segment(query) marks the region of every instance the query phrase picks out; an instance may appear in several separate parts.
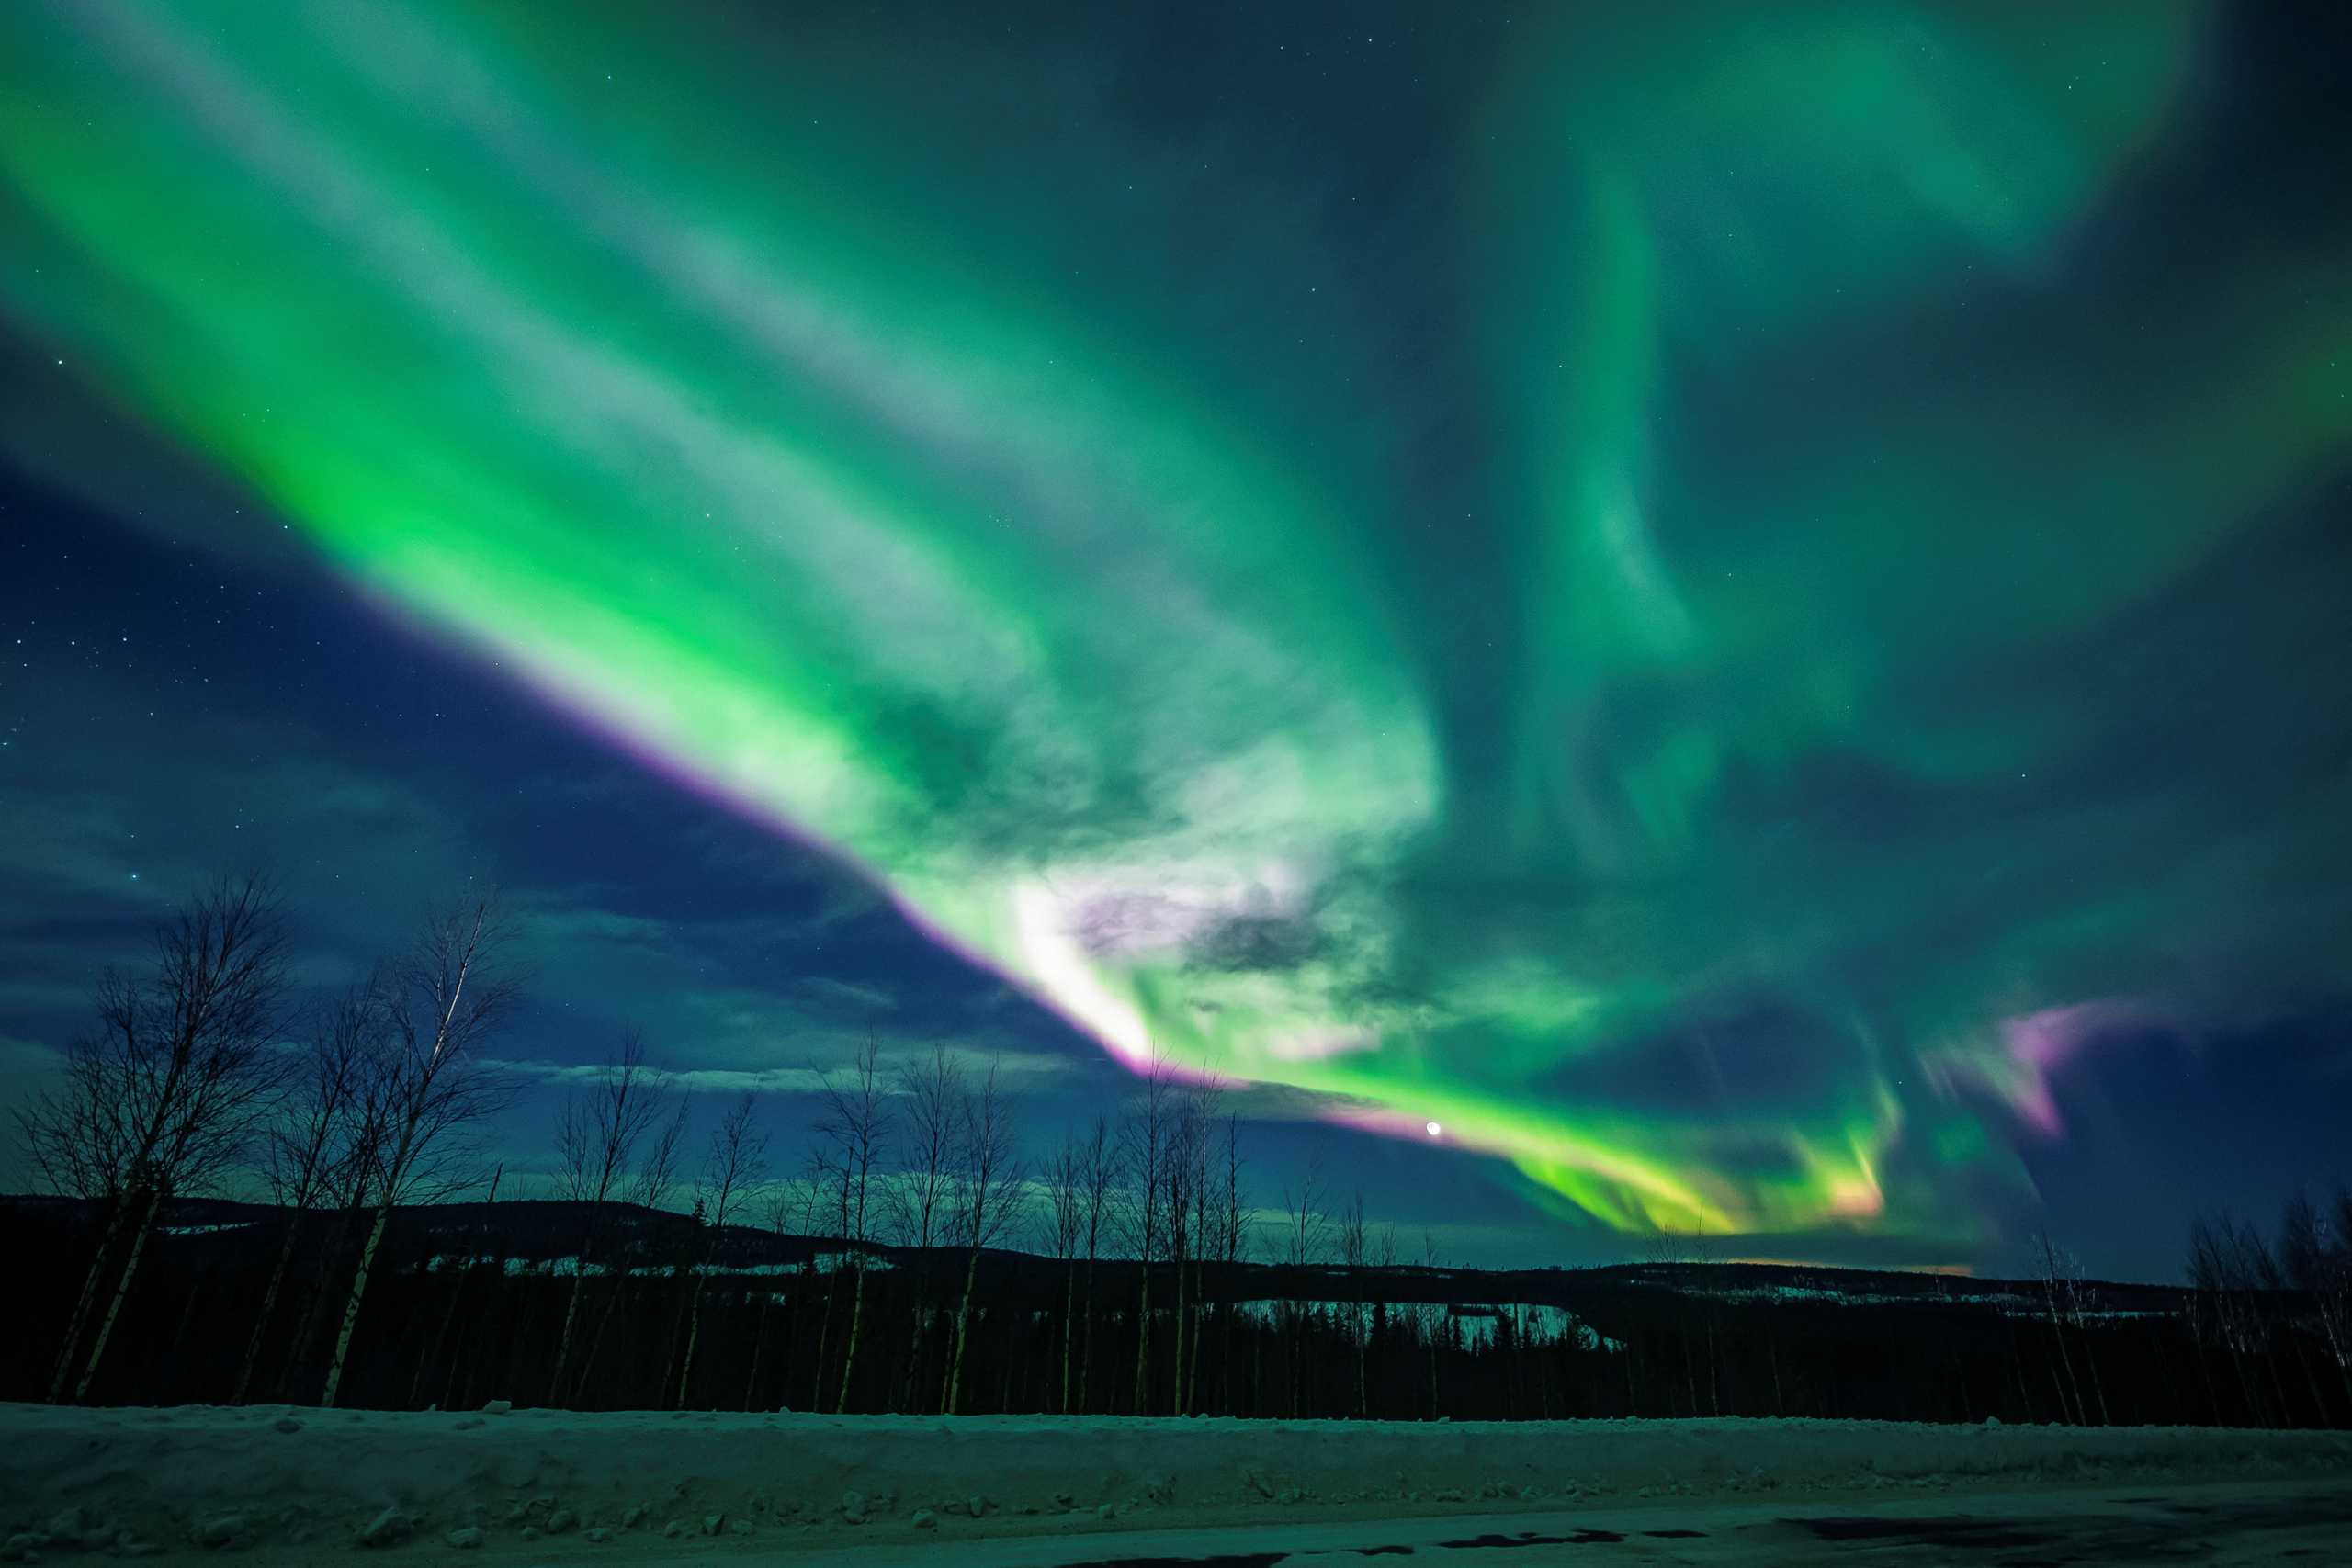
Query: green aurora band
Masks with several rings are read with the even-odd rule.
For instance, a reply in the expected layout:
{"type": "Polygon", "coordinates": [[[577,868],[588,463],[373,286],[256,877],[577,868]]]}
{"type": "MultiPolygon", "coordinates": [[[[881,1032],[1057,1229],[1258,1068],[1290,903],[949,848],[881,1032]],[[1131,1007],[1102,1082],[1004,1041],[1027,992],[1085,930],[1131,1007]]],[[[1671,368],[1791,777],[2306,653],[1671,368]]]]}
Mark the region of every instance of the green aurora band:
{"type": "MultiPolygon", "coordinates": [[[[1982,287],[2067,293],[2074,237],[2178,118],[2199,21],[2190,7],[1739,6],[1581,15],[1515,40],[1439,152],[1476,299],[1424,398],[1476,410],[1484,558],[1450,557],[1430,490],[1394,479],[1409,433],[1333,412],[1313,444],[1295,437],[1325,373],[1272,340],[1253,387],[1114,265],[1071,277],[1071,236],[1126,167],[1174,201],[1183,150],[1096,103],[1095,142],[1022,173],[956,142],[983,82],[1052,72],[1060,46],[969,28],[957,86],[833,46],[757,54],[663,22],[533,7],[30,0],[0,10],[0,305],[96,400],[266,506],[386,607],[459,643],[697,786],[847,859],[927,931],[1012,979],[1117,1054],[1309,1091],[1333,1118],[1506,1156],[1558,1208],[1614,1226],[1781,1234],[1838,1224],[1946,1243],[2024,1178],[2005,1133],[2014,1116],[2056,1127],[2042,1079],[2080,1023],[2210,960],[2297,956],[2220,917],[2186,957],[2176,934],[2260,877],[2316,901],[2317,807],[2292,800],[2224,840],[2164,808],[2023,801],[2009,784],[2079,764],[2078,700],[2131,701],[2120,671],[2037,699],[2023,677],[2213,562],[2346,447],[2345,280],[2286,256],[2217,276],[2205,311],[2158,327],[2053,310],[2048,352],[1978,353],[1950,333],[1939,374],[1898,378],[1883,333],[1982,287]],[[2118,391],[2098,369],[2126,344],[2161,373],[2118,391]]],[[[1242,190],[1226,220],[1266,239],[1265,289],[1306,293],[1278,192],[1242,190]]],[[[88,487],[110,482],[96,446],[31,455],[88,487]]]]}

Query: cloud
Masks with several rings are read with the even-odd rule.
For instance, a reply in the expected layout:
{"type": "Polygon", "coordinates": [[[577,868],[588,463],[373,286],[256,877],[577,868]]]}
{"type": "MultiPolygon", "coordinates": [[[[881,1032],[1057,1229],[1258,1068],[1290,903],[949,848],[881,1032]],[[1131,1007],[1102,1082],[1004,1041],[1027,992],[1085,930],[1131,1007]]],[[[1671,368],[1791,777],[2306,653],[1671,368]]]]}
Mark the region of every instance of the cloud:
{"type": "MultiPolygon", "coordinates": [[[[694,1095],[814,1094],[853,1065],[865,1041],[838,1036],[825,1043],[831,1049],[801,1065],[755,1067],[654,1066],[656,1080],[665,1089],[694,1095]]],[[[1067,1077],[1081,1066],[1081,1061],[1068,1055],[994,1047],[955,1047],[967,1072],[977,1075],[994,1067],[1005,1088],[1014,1093],[1042,1092],[1052,1081],[1067,1077]]],[[[615,1070],[607,1064],[484,1058],[485,1064],[503,1073],[557,1089],[609,1082],[615,1070]]],[[[887,1093],[899,1093],[898,1075],[924,1065],[933,1047],[920,1042],[899,1041],[880,1048],[876,1054],[887,1093]]]]}

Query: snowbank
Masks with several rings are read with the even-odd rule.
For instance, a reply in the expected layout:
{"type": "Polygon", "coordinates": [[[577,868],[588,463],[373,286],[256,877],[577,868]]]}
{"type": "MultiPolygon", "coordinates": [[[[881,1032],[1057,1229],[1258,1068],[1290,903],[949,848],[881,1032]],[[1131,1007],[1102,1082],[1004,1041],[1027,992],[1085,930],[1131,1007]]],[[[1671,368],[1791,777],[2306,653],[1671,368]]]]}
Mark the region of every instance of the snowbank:
{"type": "Polygon", "coordinates": [[[1508,1498],[1514,1507],[1575,1507],[1599,1500],[1865,1489],[2165,1483],[2352,1472],[2352,1434],[2163,1428],[2083,1429],[1735,1420],[1486,1424],[820,1416],[801,1415],[330,1412],[286,1407],[96,1410],[0,1404],[0,1541],[44,1555],[69,1545],[142,1555],[261,1548],[313,1554],[368,1544],[437,1551],[571,1535],[583,1561],[596,1547],[671,1536],[699,1550],[1029,1530],[1114,1529],[1342,1506],[1356,1515],[1469,1512],[1508,1498]]]}

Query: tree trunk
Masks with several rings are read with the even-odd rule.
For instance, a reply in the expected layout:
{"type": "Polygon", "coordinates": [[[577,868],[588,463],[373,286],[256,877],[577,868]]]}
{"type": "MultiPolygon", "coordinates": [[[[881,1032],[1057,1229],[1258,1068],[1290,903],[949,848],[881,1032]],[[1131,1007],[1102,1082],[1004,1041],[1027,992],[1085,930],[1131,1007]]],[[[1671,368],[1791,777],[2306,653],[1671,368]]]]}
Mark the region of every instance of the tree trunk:
{"type": "Polygon", "coordinates": [[[2086,1328],[2077,1328],[2082,1338],[2086,1363],[2093,1383],[2096,1398],[2100,1409],[2102,1426],[2109,1426],[2113,1424],[2104,1392],[2103,1382],[2098,1371],[2090,1333],[2086,1328]]]}
{"type": "MultiPolygon", "coordinates": [[[[449,1299],[429,1348],[420,1356],[412,1384],[410,1405],[414,1408],[420,1399],[426,1376],[430,1369],[440,1362],[443,1349],[459,1315],[472,1271],[471,1260],[469,1257],[467,1266],[458,1271],[456,1280],[449,1290],[449,1299]]],[[[454,1356],[451,1370],[454,1377],[454,1356]]]]}
{"type": "Polygon", "coordinates": [[[697,1274],[690,1299],[690,1307],[674,1407],[680,1409],[685,1408],[693,1362],[698,1339],[700,1309],[703,1296],[703,1280],[697,1274]]]}
{"type": "MultiPolygon", "coordinates": [[[[440,1404],[444,1409],[454,1410],[471,1407],[475,1402],[469,1398],[481,1358],[479,1348],[481,1334],[479,1328],[460,1337],[458,1348],[449,1356],[448,1372],[440,1404]]],[[[506,1237],[502,1234],[495,1244],[479,1244],[469,1258],[458,1287],[462,1292],[481,1267],[480,1256],[487,1248],[503,1259],[506,1252],[506,1237]]],[[[480,1310],[487,1322],[492,1310],[487,1306],[480,1310]]],[[[503,1261],[498,1279],[503,1280],[503,1261]]],[[[501,1382],[505,1381],[502,1369],[501,1382]]]]}
{"type": "MultiPolygon", "coordinates": [[[[1235,1309],[1238,1303],[1228,1299],[1221,1314],[1220,1403],[1222,1415],[1230,1418],[1234,1414],[1233,1393],[1233,1341],[1235,1309]]],[[[1228,1291],[1236,1288],[1233,1281],[1228,1279],[1227,1285],[1228,1291]]]]}
{"type": "MultiPolygon", "coordinates": [[[[830,1348],[830,1332],[838,1294],[838,1270],[825,1275],[825,1304],[820,1319],[820,1339],[814,1362],[809,1406],[812,1411],[821,1411],[823,1405],[822,1382],[830,1348]]],[[[817,1255],[812,1251],[809,1266],[814,1270],[817,1263],[817,1255]]]]}
{"type": "Polygon", "coordinates": [[[2223,1331],[2250,1425],[2263,1425],[2252,1382],[2245,1367],[2245,1357],[2235,1328],[2225,1325],[2223,1331]]]}
{"type": "Polygon", "coordinates": [[[2347,1353],[2340,1320],[2342,1314],[2336,1303],[2331,1299],[2323,1299],[2319,1305],[2319,1315],[2327,1343],[2331,1358],[2335,1361],[2346,1395],[2347,1404],[2352,1404],[2352,1355],[2347,1353]]]}
{"type": "Polygon", "coordinates": [[[918,1271],[911,1292],[910,1336],[904,1373],[895,1398],[895,1407],[911,1414],[916,1408],[917,1389],[922,1386],[922,1371],[925,1336],[926,1292],[923,1274],[927,1268],[918,1271]]]}
{"type": "Polygon", "coordinates": [[[269,1322],[293,1255],[305,1211],[298,1206],[290,1213],[287,1233],[268,1282],[242,1361],[229,1403],[232,1405],[243,1405],[269,1322]]]}
{"type": "Polygon", "coordinates": [[[1062,1348],[1058,1404],[1059,1413],[1069,1415],[1071,1343],[1076,1304],[1077,1266],[1073,1259],[1067,1265],[1065,1311],[1063,1319],[1062,1348]]]}
{"type": "Polygon", "coordinates": [[[957,1313],[952,1362],[942,1404],[942,1414],[952,1415],[960,1413],[961,1379],[967,1337],[969,1314],[976,1279],[978,1250],[976,1247],[968,1257],[967,1277],[957,1313]]]}
{"type": "Polygon", "coordinates": [[[1438,1337],[1433,1320],[1429,1338],[1430,1392],[1430,1419],[1436,1420],[1440,1413],[1440,1359],[1438,1337]]]}
{"type": "Polygon", "coordinates": [[[2274,1335],[2271,1342],[2262,1353],[2265,1365],[2269,1373],[2277,1404],[2278,1419],[2274,1424],[2282,1428],[2290,1427],[2294,1423],[2278,1366],[2278,1359],[2274,1335]]]}
{"type": "Polygon", "coordinates": [[[1287,1413],[1290,1418],[1297,1419],[1300,1414],[1303,1382],[1302,1362],[1304,1358],[1305,1337],[1304,1313],[1294,1300],[1285,1303],[1286,1322],[1284,1334],[1287,1367],[1287,1413]]]}
{"type": "Polygon", "coordinates": [[[68,1325],[65,1338],[60,1347],[46,1400],[56,1404],[62,1395],[82,1335],[96,1300],[105,1269],[134,1206],[132,1194],[123,1193],[110,1201],[108,1215],[68,1325]]]}
{"type": "Polygon", "coordinates": [[[1190,1359],[1186,1373],[1187,1403],[1182,1413],[1197,1413],[1204,1405],[1200,1392],[1200,1368],[1203,1352],[1203,1344],[1209,1317],[1209,1309],[1205,1300],[1205,1288],[1204,1266],[1196,1262],[1194,1275],[1193,1333],[1190,1341],[1190,1359]]]}
{"type": "Polygon", "coordinates": [[[74,1399],[77,1403],[83,1400],[91,1385],[141,1258],[163,1199],[163,1188],[157,1187],[134,1233],[131,1247],[106,1314],[99,1325],[88,1359],[74,1387],[74,1399]]]}
{"type": "Polygon", "coordinates": [[[573,1403],[576,1406],[592,1379],[608,1327],[625,1293],[635,1267],[633,1256],[624,1254],[612,1281],[605,1303],[582,1359],[572,1391],[573,1403]]]}
{"type": "Polygon", "coordinates": [[[1171,1359],[1173,1384],[1171,1413],[1180,1416],[1184,1413],[1185,1388],[1184,1383],[1186,1311],[1185,1270],[1184,1261],[1180,1255],[1176,1260],[1176,1296],[1174,1320],[1174,1339],[1171,1359]]]}
{"type": "Polygon", "coordinates": [[[763,1358],[766,1326],[773,1292],[763,1289],[759,1312],[756,1317],[753,1338],[753,1353],[746,1383],[742,1409],[747,1412],[753,1408],[760,1366],[763,1358]]]}
{"type": "Polygon", "coordinates": [[[853,1313],[844,1349],[844,1359],[835,1414],[845,1414],[862,1324],[865,1267],[862,1257],[855,1270],[856,1278],[853,1293],[853,1313]]]}
{"type": "Polygon", "coordinates": [[[1078,1412],[1082,1415],[1090,1412],[1088,1388],[1089,1373],[1091,1366],[1091,1333],[1095,1259],[1090,1255],[1086,1271],[1086,1285],[1080,1354],[1078,1412]]]}
{"type": "Polygon", "coordinates": [[[1022,1353],[1026,1348],[1026,1340],[1014,1325],[1009,1336],[1009,1343],[1005,1359],[1005,1372],[999,1404],[999,1414],[1011,1413],[1016,1375],[1022,1364],[1022,1353]]]}
{"type": "Polygon", "coordinates": [[[336,1223],[323,1245],[315,1269],[311,1270],[301,1307],[300,1326],[290,1337],[271,1391],[282,1403],[292,1385],[294,1374],[307,1349],[316,1341],[321,1314],[326,1303],[330,1284],[345,1252],[355,1214],[338,1212],[336,1223]]]}
{"type": "Polygon", "coordinates": [[[2077,1424],[2087,1426],[2086,1410],[2081,1398],[2079,1384],[2073,1369],[2071,1354],[2065,1344],[2063,1324],[2053,1305],[2050,1316],[2064,1374],[2065,1391],[2070,1393],[2077,1424]]]}
{"type": "Polygon", "coordinates": [[[1147,1404],[1148,1373],[1150,1275],[1147,1259],[1140,1266],[1139,1306],[1137,1323],[1137,1340],[1134,1413],[1138,1416],[1148,1414],[1147,1404]]]}
{"type": "Polygon", "coordinates": [[[1264,1333],[1253,1330],[1251,1337],[1252,1352],[1252,1364],[1250,1395],[1252,1417],[1258,1416],[1262,1409],[1262,1354],[1264,1339],[1264,1333]]]}
{"type": "Polygon", "coordinates": [[[548,1402],[552,1404],[561,1404],[565,1393],[564,1378],[568,1367],[587,1273],[588,1261],[584,1248],[569,1295],[548,1384],[548,1402]]]}
{"type": "Polygon", "coordinates": [[[378,1207],[375,1218],[358,1261],[319,1404],[323,1408],[335,1405],[340,1382],[376,1254],[388,1224],[391,1205],[388,1201],[378,1207]]]}

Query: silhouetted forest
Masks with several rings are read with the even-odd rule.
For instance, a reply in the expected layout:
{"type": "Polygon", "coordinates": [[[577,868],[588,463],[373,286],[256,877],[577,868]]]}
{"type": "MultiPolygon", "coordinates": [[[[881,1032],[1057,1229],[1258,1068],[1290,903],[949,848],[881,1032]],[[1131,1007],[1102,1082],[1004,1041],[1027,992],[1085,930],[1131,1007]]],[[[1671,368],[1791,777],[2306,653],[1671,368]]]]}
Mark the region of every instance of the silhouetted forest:
{"type": "MultiPolygon", "coordinates": [[[[990,1248],[977,1268],[959,1407],[965,1411],[1470,1419],[1774,1415],[1948,1421],[2342,1426],[2352,1420],[2352,1390],[2320,1294],[2221,1278],[2201,1288],[1975,1280],[1738,1264],[1667,1263],[1521,1272],[1204,1262],[1193,1266],[1180,1325],[1172,1265],[1156,1265],[1148,1346],[1137,1337],[1143,1271],[1130,1258],[1072,1262],[990,1248]]],[[[612,1261],[585,1278],[575,1272],[582,1207],[558,1201],[476,1201],[395,1211],[337,1396],[354,1406],[469,1408],[493,1398],[588,1408],[940,1410],[966,1256],[731,1227],[717,1235],[687,1215],[628,1208],[607,1216],[612,1261]],[[558,1389],[557,1348],[575,1285],[582,1297],[577,1364],[558,1389]],[[854,1361],[847,1347],[852,1297],[862,1278],[864,1320],[854,1361]],[[698,1303],[697,1349],[686,1372],[686,1337],[698,1303]]],[[[91,1401],[134,1404],[228,1402],[255,1328],[265,1328],[246,1398],[311,1404],[321,1398],[340,1296],[372,1216],[311,1216],[269,1322],[257,1320],[292,1217],[284,1209],[186,1199],[168,1203],[91,1401]]],[[[17,1198],[0,1204],[0,1242],[14,1263],[23,1331],[10,1337],[5,1397],[40,1398],[102,1214],[89,1202],[17,1198]]]]}
{"type": "Polygon", "coordinates": [[[560,1103],[552,1201],[499,1201],[503,1174],[472,1135],[513,1094],[485,1050],[518,993],[497,901],[476,892],[437,907],[364,984],[298,1009],[289,1003],[281,909],[261,879],[219,882],[159,929],[151,964],[105,976],[58,1087],[14,1110],[21,1151],[55,1196],[0,1201],[0,1234],[20,1331],[7,1339],[0,1397],[125,1404],[288,1402],[402,1408],[473,1406],[490,1399],[571,1407],[1124,1414],[1427,1419],[1785,1416],[2046,1424],[2352,1425],[2352,1195],[2290,1201],[2274,1236],[2226,1214],[2191,1228],[2183,1289],[2095,1282],[2044,1236],[2035,1279],[2008,1282],[1708,1261],[1703,1239],[1658,1237],[1646,1262],[1598,1269],[1487,1272],[1444,1268],[1426,1236],[1418,1263],[1314,1166],[1272,1206],[1247,1194],[1242,1128],[1210,1079],[1147,1072],[1122,1115],[1070,1130],[1034,1166],[994,1066],[944,1048],[887,1065],[874,1042],[818,1081],[818,1115],[796,1171],[777,1176],[758,1096],[740,1096],[697,1140],[680,1095],[633,1032],[560,1103]],[[234,1179],[275,1193],[271,1206],[212,1199],[234,1179]]]}

